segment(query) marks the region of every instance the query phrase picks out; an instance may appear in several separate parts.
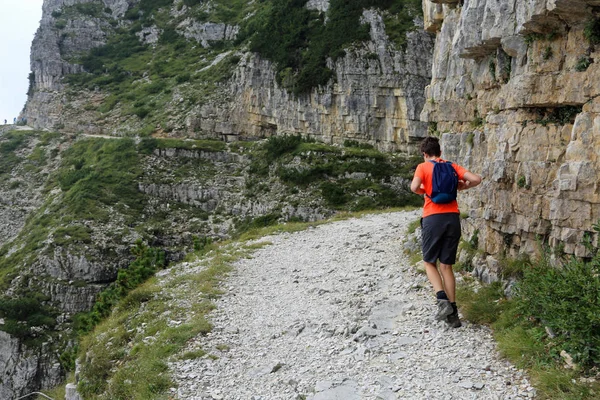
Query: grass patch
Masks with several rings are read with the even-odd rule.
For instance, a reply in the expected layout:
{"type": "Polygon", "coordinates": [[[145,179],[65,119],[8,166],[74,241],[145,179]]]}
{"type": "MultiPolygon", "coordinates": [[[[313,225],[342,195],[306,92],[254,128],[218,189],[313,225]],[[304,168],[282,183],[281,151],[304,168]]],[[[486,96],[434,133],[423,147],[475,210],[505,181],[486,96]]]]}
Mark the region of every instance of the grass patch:
{"type": "Polygon", "coordinates": [[[144,205],[142,195],[137,189],[137,180],[141,173],[139,158],[134,141],[127,139],[114,140],[98,139],[80,140],[65,152],[63,164],[57,174],[57,181],[63,192],[63,202],[60,206],[66,208],[58,214],[67,214],[74,219],[104,220],[109,218],[105,206],[113,207],[127,215],[133,220],[137,219],[144,205]]]}
{"type": "Polygon", "coordinates": [[[29,141],[33,134],[29,132],[11,131],[3,134],[0,143],[0,177],[6,176],[8,174],[17,166],[24,161],[17,153],[20,150],[24,149],[24,147],[28,145],[29,141]]]}
{"type": "Polygon", "coordinates": [[[409,223],[408,227],[407,228],[407,234],[412,235],[410,234],[414,234],[418,227],[419,229],[421,225],[421,218],[419,218],[409,223]]]}
{"type": "Polygon", "coordinates": [[[80,354],[82,365],[78,390],[87,399],[109,398],[114,399],[153,399],[164,398],[168,390],[174,384],[168,372],[167,361],[178,359],[191,359],[205,356],[206,352],[201,349],[184,351],[186,344],[195,336],[210,332],[211,326],[205,316],[215,308],[212,301],[222,294],[220,284],[230,271],[232,263],[265,245],[269,242],[249,244],[240,241],[210,244],[196,254],[196,262],[204,267],[199,272],[164,275],[163,281],[152,278],[120,300],[111,315],[82,340],[80,354]],[[173,319],[182,323],[172,324],[173,319]],[[177,300],[183,298],[189,301],[183,302],[177,300]]]}
{"type": "Polygon", "coordinates": [[[543,399],[595,399],[600,388],[599,382],[583,383],[580,379],[597,374],[600,352],[600,300],[597,295],[600,291],[600,255],[596,252],[591,259],[585,260],[572,259],[564,260],[561,265],[552,266],[550,262],[550,250],[544,250],[542,258],[533,262],[523,259],[506,262],[502,272],[504,276],[520,277],[513,291],[514,295],[510,300],[505,297],[502,284],[498,282],[483,287],[461,286],[457,294],[463,315],[472,322],[491,325],[501,353],[521,368],[526,368],[537,391],[537,397],[543,399]],[[577,366],[574,370],[565,369],[564,351],[572,357],[577,366]]]}

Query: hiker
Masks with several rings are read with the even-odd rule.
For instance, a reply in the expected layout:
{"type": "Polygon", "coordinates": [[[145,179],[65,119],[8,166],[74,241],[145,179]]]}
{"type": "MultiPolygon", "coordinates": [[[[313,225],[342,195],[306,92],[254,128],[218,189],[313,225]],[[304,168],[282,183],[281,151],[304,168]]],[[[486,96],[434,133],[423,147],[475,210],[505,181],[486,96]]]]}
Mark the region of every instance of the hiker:
{"type": "Polygon", "coordinates": [[[461,326],[455,299],[455,279],[452,268],[456,260],[457,249],[461,235],[460,216],[456,196],[456,190],[465,190],[481,184],[481,177],[454,163],[448,162],[440,158],[441,154],[439,139],[432,137],[426,137],[422,142],[420,148],[424,158],[424,162],[418,165],[411,183],[411,189],[415,194],[424,195],[424,204],[421,222],[422,232],[422,245],[423,259],[427,276],[436,294],[437,310],[435,317],[438,321],[445,320],[449,326],[456,328],[461,326]],[[439,259],[439,271],[436,264],[439,259]]]}

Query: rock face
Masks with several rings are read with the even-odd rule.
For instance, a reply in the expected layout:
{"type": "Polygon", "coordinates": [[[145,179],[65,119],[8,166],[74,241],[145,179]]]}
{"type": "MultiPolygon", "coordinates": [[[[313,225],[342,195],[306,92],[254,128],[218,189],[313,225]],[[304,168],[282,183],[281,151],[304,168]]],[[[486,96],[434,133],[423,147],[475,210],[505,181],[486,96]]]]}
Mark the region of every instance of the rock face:
{"type": "Polygon", "coordinates": [[[600,217],[597,176],[600,170],[596,137],[600,129],[598,95],[600,91],[597,47],[584,35],[584,29],[599,1],[551,1],[539,0],[499,2],[495,1],[425,1],[425,29],[437,34],[433,61],[432,80],[426,91],[427,102],[420,117],[442,134],[444,155],[483,175],[481,188],[463,194],[463,210],[469,212],[468,236],[478,231],[479,247],[493,256],[480,262],[494,274],[498,259],[505,255],[529,254],[537,252],[537,237],[548,239],[552,246],[560,245],[566,253],[585,257],[586,250],[582,243],[585,234],[597,239],[591,227],[600,217]]]}
{"type": "Polygon", "coordinates": [[[63,378],[61,369],[59,365],[53,361],[53,355],[47,353],[47,349],[45,356],[43,351],[32,353],[16,339],[4,332],[0,330],[0,364],[3,368],[4,377],[0,389],[0,398],[6,399],[10,399],[33,392],[40,387],[52,387],[57,385],[61,382],[63,378]]]}
{"type": "Polygon", "coordinates": [[[431,66],[429,57],[423,57],[431,47],[431,38],[422,32],[409,33],[407,50],[403,52],[391,50],[386,37],[381,16],[373,11],[365,11],[362,18],[371,25],[371,41],[363,48],[346,52],[346,56],[338,60],[333,67],[336,73],[336,84],[315,90],[309,95],[297,98],[275,84],[275,73],[271,64],[255,55],[249,55],[237,70],[231,87],[232,101],[224,110],[216,110],[217,118],[202,116],[209,114],[207,108],[200,113],[200,125],[214,127],[215,132],[228,136],[254,137],[279,132],[286,132],[307,134],[324,142],[341,143],[348,138],[369,142],[384,150],[406,149],[408,143],[424,136],[426,132],[426,124],[419,121],[419,114],[424,104],[423,89],[428,82],[431,66]]]}
{"type": "MultiPolygon", "coordinates": [[[[427,126],[418,119],[424,103],[423,89],[430,80],[433,40],[429,34],[419,31],[409,32],[406,49],[397,49],[389,42],[381,14],[373,10],[365,10],[362,19],[371,26],[371,41],[347,51],[347,55],[330,64],[336,75],[336,83],[315,89],[309,94],[297,97],[276,85],[274,66],[254,53],[243,54],[230,82],[220,88],[219,101],[210,101],[191,110],[168,110],[173,119],[185,120],[187,124],[175,128],[171,135],[184,136],[220,137],[229,140],[268,136],[279,133],[303,133],[334,144],[348,139],[356,139],[376,145],[379,149],[393,150],[406,149],[406,144],[425,135],[427,126]]],[[[29,124],[35,127],[87,133],[122,132],[128,129],[124,115],[117,121],[99,123],[92,114],[86,115],[85,105],[103,100],[99,92],[66,95],[68,88],[63,79],[65,75],[84,71],[82,66],[74,63],[75,56],[106,43],[116,23],[124,25],[132,22],[122,18],[132,1],[104,0],[104,19],[78,12],[74,4],[89,3],[83,1],[49,0],[44,3],[44,15],[33,43],[31,57],[32,79],[32,93],[27,102],[25,114],[29,124]]],[[[176,28],[178,34],[207,48],[213,42],[234,40],[239,30],[238,26],[208,22],[201,23],[186,17],[176,28]]],[[[161,32],[154,27],[145,27],[137,34],[141,42],[151,45],[157,41],[161,32]]],[[[306,7],[323,12],[327,11],[330,2],[323,0],[311,0],[306,7]]],[[[170,15],[183,19],[186,9],[174,5],[170,15]]],[[[178,103],[176,89],[172,103],[178,103]]]]}

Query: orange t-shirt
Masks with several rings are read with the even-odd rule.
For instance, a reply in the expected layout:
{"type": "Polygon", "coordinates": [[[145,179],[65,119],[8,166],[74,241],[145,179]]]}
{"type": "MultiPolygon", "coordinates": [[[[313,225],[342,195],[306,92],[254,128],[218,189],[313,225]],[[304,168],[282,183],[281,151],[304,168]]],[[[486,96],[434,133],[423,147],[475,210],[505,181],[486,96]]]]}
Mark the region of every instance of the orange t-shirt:
{"type": "MultiPolygon", "coordinates": [[[[433,214],[450,213],[459,213],[458,204],[456,200],[449,203],[441,204],[434,203],[428,196],[424,196],[423,218],[433,214]]],[[[429,195],[431,195],[432,189],[432,179],[434,163],[428,161],[418,165],[414,175],[420,178],[425,191],[429,195]]],[[[452,165],[458,175],[458,180],[464,180],[464,174],[468,170],[452,162],[452,165]]],[[[445,160],[440,159],[437,161],[445,162],[445,160]]]]}

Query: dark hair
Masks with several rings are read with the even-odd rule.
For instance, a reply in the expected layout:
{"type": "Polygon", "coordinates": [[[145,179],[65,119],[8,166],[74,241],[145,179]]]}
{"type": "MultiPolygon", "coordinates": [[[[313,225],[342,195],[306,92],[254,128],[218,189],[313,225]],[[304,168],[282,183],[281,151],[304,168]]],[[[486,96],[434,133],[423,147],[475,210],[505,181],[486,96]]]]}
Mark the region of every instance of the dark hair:
{"type": "Polygon", "coordinates": [[[429,136],[425,138],[421,143],[420,148],[421,152],[429,156],[434,156],[438,157],[441,155],[441,151],[438,138],[429,136]]]}

